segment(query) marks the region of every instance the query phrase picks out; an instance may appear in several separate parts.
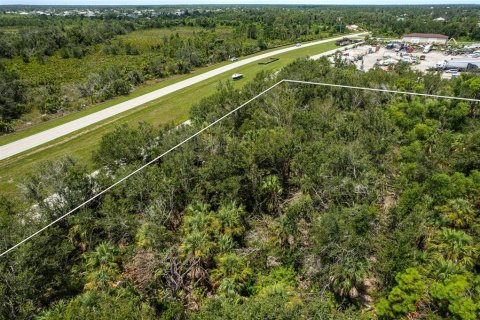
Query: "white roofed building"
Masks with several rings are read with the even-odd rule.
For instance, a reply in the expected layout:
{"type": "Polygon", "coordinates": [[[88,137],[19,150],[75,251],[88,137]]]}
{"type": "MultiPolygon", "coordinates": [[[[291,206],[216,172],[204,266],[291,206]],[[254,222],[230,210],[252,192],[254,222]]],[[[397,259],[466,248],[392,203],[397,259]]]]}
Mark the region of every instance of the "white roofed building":
{"type": "Polygon", "coordinates": [[[404,35],[402,39],[404,42],[416,44],[437,44],[446,45],[448,40],[448,36],[443,35],[439,34],[419,33],[414,33],[410,34],[404,35]]]}

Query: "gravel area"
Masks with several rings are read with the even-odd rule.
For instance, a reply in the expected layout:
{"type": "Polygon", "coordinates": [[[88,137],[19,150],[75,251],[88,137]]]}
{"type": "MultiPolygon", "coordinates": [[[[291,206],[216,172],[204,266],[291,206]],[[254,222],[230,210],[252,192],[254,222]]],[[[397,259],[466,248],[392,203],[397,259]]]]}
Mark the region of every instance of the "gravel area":
{"type": "MultiPolygon", "coordinates": [[[[433,67],[439,62],[444,60],[448,60],[452,58],[461,58],[464,56],[460,56],[444,55],[443,51],[438,51],[434,50],[426,54],[419,50],[416,50],[409,54],[402,53],[402,56],[418,57],[418,59],[423,55],[425,56],[425,60],[417,60],[421,63],[416,64],[416,63],[411,64],[412,69],[424,72],[433,67]]],[[[376,52],[370,53],[363,56],[363,70],[367,71],[373,68],[375,64],[380,63],[385,60],[391,59],[396,60],[401,58],[401,55],[393,50],[388,50],[384,48],[386,47],[382,47],[376,52]]],[[[442,74],[442,78],[447,79],[451,79],[451,74],[443,72],[442,74]]],[[[362,69],[362,61],[355,61],[354,64],[360,69],[362,69]]],[[[344,52],[346,52],[354,54],[359,51],[351,49],[344,52]]],[[[385,66],[383,67],[386,69],[388,68],[385,66]]]]}

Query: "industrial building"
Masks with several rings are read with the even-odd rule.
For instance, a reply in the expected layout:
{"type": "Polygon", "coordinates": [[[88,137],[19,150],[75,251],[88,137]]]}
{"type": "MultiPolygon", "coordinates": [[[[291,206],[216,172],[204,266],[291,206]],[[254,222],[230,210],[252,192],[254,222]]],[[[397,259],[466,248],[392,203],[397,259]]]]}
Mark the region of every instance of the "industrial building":
{"type": "Polygon", "coordinates": [[[411,33],[413,34],[408,34],[403,36],[402,40],[405,42],[416,44],[433,44],[446,45],[448,40],[448,36],[443,35],[439,34],[419,33],[411,33]]]}

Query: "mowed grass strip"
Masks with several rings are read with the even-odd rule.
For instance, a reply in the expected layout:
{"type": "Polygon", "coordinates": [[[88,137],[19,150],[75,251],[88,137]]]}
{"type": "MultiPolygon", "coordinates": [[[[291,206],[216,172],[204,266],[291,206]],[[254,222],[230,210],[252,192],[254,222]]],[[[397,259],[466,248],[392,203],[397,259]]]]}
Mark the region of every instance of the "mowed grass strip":
{"type": "Polygon", "coordinates": [[[95,169],[91,161],[92,151],[96,149],[102,136],[113,129],[121,123],[135,124],[142,121],[157,125],[172,123],[178,124],[188,119],[190,107],[200,100],[214,93],[220,81],[230,81],[232,73],[240,73],[244,74],[244,79],[234,82],[235,88],[240,88],[261,71],[277,71],[298,58],[309,56],[337,48],[334,42],[326,43],[304,48],[274,56],[280,60],[266,65],[260,65],[256,61],[231,71],[214,77],[153,101],[134,109],[88,127],[81,131],[57,139],[47,145],[36,148],[4,160],[0,162],[0,189],[2,194],[17,193],[18,183],[22,181],[26,174],[35,170],[42,161],[59,159],[65,156],[73,156],[91,168],[95,169]]]}
{"type": "Polygon", "coordinates": [[[197,69],[188,74],[179,75],[175,75],[168,78],[156,80],[153,84],[145,85],[138,87],[130,94],[113,99],[107,101],[87,108],[77,112],[69,114],[65,116],[53,119],[49,121],[28,127],[11,134],[0,136],[0,146],[10,143],[40,132],[80,118],[104,109],[129,100],[148,93],[200,74],[220,67],[229,63],[230,62],[223,62],[211,66],[197,69]]]}
{"type": "MultiPolygon", "coordinates": [[[[229,60],[193,70],[190,74],[176,75],[163,79],[157,79],[136,88],[133,92],[128,95],[115,98],[102,103],[87,107],[87,108],[73,113],[44,122],[34,124],[30,126],[19,129],[14,133],[0,136],[0,146],[13,142],[37,133],[85,116],[123,102],[162,88],[178,82],[215,69],[217,68],[231,63],[229,60]]],[[[239,58],[241,60],[273,51],[278,50],[279,48],[291,46],[292,45],[286,45],[273,48],[250,55],[239,58]]],[[[302,48],[298,50],[305,50],[308,48],[302,48]]],[[[313,47],[318,48],[318,46],[313,47]]]]}

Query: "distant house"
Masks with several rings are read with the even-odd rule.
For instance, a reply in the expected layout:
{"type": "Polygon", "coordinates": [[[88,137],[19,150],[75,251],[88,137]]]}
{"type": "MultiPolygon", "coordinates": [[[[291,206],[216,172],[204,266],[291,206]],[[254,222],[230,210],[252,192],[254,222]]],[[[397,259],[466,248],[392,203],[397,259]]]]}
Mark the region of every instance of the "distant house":
{"type": "Polygon", "coordinates": [[[446,45],[446,44],[448,40],[448,36],[443,35],[439,34],[417,33],[411,33],[413,34],[408,34],[403,36],[402,40],[405,42],[416,44],[437,44],[446,45]]]}
{"type": "Polygon", "coordinates": [[[438,18],[432,20],[439,22],[443,22],[447,20],[446,19],[442,17],[438,17],[438,18]]]}
{"type": "Polygon", "coordinates": [[[353,25],[347,25],[346,28],[351,31],[356,31],[360,28],[359,27],[358,25],[351,24],[353,25]]]}

